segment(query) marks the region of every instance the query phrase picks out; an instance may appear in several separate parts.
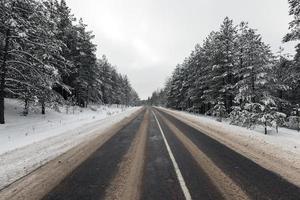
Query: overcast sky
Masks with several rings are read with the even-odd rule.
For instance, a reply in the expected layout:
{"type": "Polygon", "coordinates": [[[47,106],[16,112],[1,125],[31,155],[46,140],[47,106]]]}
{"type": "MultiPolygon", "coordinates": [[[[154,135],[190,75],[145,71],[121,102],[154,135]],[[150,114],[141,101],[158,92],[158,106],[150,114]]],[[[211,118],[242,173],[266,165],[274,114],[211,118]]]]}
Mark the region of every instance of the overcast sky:
{"type": "Polygon", "coordinates": [[[142,99],[148,98],[155,89],[163,87],[165,80],[172,72],[177,63],[181,63],[185,57],[189,55],[196,43],[201,43],[212,30],[218,30],[221,23],[226,16],[232,18],[237,25],[240,21],[248,21],[251,28],[257,28],[266,43],[271,45],[273,51],[276,52],[280,46],[285,47],[286,51],[290,53],[294,53],[294,44],[281,44],[282,38],[288,31],[288,22],[292,19],[288,14],[288,5],[287,0],[83,0],[67,0],[68,5],[77,18],[82,17],[85,23],[88,24],[88,29],[93,31],[96,37],[94,42],[98,45],[98,56],[105,54],[113,65],[116,65],[119,72],[127,74],[132,84],[142,99]]]}

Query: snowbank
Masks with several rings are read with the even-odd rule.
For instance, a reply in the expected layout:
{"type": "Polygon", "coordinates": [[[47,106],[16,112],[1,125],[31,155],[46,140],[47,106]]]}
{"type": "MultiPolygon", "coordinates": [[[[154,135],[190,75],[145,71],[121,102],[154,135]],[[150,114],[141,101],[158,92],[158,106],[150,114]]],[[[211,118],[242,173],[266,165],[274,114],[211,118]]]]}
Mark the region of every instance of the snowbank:
{"type": "Polygon", "coordinates": [[[94,122],[119,113],[130,110],[135,108],[113,105],[109,106],[94,106],[87,108],[74,107],[74,115],[73,112],[73,108],[69,108],[69,114],[66,114],[66,108],[61,108],[61,113],[49,109],[44,117],[39,111],[31,113],[27,116],[22,116],[23,107],[21,103],[14,99],[6,99],[5,108],[5,112],[6,124],[0,126],[0,154],[25,146],[29,144],[43,140],[47,138],[62,134],[63,132],[70,131],[89,123],[94,122]]]}
{"type": "Polygon", "coordinates": [[[76,108],[72,114],[61,113],[51,110],[44,116],[38,113],[32,113],[25,117],[20,115],[22,111],[22,106],[16,100],[10,99],[6,99],[6,125],[0,125],[0,189],[13,182],[54,158],[58,156],[87,139],[97,131],[97,134],[116,123],[138,110],[140,107],[122,107],[114,105],[110,106],[93,106],[93,108],[76,108]]]}

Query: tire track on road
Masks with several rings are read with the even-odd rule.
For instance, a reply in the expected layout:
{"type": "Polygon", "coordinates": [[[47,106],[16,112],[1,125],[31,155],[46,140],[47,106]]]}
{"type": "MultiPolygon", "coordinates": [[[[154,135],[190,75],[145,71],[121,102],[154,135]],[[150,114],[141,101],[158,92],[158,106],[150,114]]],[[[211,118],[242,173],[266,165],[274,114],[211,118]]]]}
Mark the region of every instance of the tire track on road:
{"type": "Polygon", "coordinates": [[[191,198],[196,200],[200,199],[211,200],[223,200],[224,198],[221,192],[213,183],[210,178],[200,166],[178,138],[174,135],[173,131],[169,128],[163,120],[160,114],[156,111],[154,112],[157,113],[157,117],[161,125],[161,127],[164,132],[171,149],[178,164],[178,166],[185,180],[187,188],[190,190],[191,198]]]}
{"type": "Polygon", "coordinates": [[[149,122],[149,111],[148,108],[144,115],[143,120],[136,134],[133,142],[130,148],[127,153],[123,158],[120,164],[118,171],[115,175],[114,179],[110,183],[110,185],[106,191],[106,194],[104,199],[109,200],[136,200],[140,199],[140,194],[142,182],[143,172],[144,167],[145,153],[147,138],[149,122]]]}
{"type": "Polygon", "coordinates": [[[191,196],[189,190],[186,185],[185,181],[180,170],[170,147],[168,143],[164,133],[158,120],[154,112],[153,113],[155,118],[162,136],[167,149],[173,165],[177,176],[177,178],[179,182],[184,195],[186,200],[191,200],[191,196]]]}
{"type": "Polygon", "coordinates": [[[172,131],[177,138],[181,141],[184,146],[190,153],[193,157],[201,169],[203,169],[213,183],[220,191],[223,195],[224,195],[225,199],[232,200],[246,200],[250,199],[245,192],[241,190],[241,188],[220,169],[213,163],[209,157],[208,157],[183,133],[173,124],[168,120],[166,118],[159,114],[164,122],[172,131]]]}
{"type": "Polygon", "coordinates": [[[163,111],[160,111],[161,115],[168,119],[182,133],[200,150],[220,169],[229,177],[252,199],[269,200],[269,199],[284,200],[288,199],[291,200],[299,200],[300,192],[300,188],[284,179],[273,172],[266,169],[235,151],[191,126],[182,121],[175,116],[169,114],[163,111]]]}
{"type": "Polygon", "coordinates": [[[185,199],[178,180],[173,166],[167,150],[165,145],[157,123],[152,112],[151,113],[150,118],[150,122],[148,132],[148,137],[146,153],[145,165],[143,179],[143,183],[141,199],[144,200],[181,200],[185,199]]]}
{"type": "Polygon", "coordinates": [[[144,113],[144,111],[132,121],[124,127],[93,153],[89,158],[82,163],[70,174],[59,184],[50,192],[45,196],[44,196],[43,200],[66,200],[70,199],[75,200],[98,200],[104,198],[106,188],[109,186],[110,182],[117,172],[118,170],[118,165],[130,147],[135,136],[136,132],[142,121],[144,113]]]}

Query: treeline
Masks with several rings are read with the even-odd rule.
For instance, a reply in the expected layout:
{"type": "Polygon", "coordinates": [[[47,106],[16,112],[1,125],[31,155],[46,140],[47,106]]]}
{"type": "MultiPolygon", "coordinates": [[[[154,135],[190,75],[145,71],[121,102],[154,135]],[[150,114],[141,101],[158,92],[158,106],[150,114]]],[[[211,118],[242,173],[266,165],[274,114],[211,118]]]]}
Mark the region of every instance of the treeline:
{"type": "Polygon", "coordinates": [[[85,25],[81,19],[78,22],[72,14],[65,1],[49,0],[40,1],[36,0],[0,0],[0,65],[1,69],[0,80],[0,123],[4,123],[4,98],[7,97],[17,98],[23,100],[25,105],[24,114],[28,114],[28,109],[31,102],[38,103],[41,107],[44,115],[46,105],[60,104],[77,105],[85,107],[90,103],[117,104],[134,105],[138,99],[138,96],[131,86],[127,77],[118,73],[105,57],[101,58],[96,58],[96,46],[92,41],[94,37],[93,33],[87,30],[85,25]]]}
{"type": "Polygon", "coordinates": [[[167,87],[166,85],[164,89],[158,89],[152,93],[151,97],[148,97],[148,98],[145,103],[146,104],[151,105],[162,106],[166,107],[167,103],[167,87]]]}
{"type": "MultiPolygon", "coordinates": [[[[286,125],[299,129],[299,124],[300,120],[299,116],[300,84],[300,45],[296,45],[297,53],[293,59],[288,59],[290,58],[282,53],[282,49],[275,55],[271,52],[270,47],[263,42],[260,34],[254,29],[249,27],[247,23],[243,22],[236,26],[227,16],[218,31],[211,32],[202,45],[197,44],[195,48],[190,55],[184,62],[176,67],[171,77],[163,90],[154,92],[149,101],[157,105],[161,105],[175,109],[216,116],[219,121],[223,118],[230,118],[232,123],[250,128],[258,124],[265,126],[265,133],[267,133],[267,126],[272,126],[278,128],[278,126],[286,125]]],[[[300,39],[299,29],[300,5],[297,0],[290,0],[290,14],[294,16],[294,20],[290,24],[291,33],[287,34],[284,38],[285,42],[300,39]]]]}

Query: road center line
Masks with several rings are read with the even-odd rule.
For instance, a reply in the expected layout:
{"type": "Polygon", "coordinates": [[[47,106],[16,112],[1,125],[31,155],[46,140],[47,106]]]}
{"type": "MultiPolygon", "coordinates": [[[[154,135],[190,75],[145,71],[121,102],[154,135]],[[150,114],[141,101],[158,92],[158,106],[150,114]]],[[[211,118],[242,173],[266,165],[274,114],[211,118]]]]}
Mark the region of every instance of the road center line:
{"type": "Polygon", "coordinates": [[[186,200],[192,200],[190,193],[187,187],[181,172],[176,161],[174,156],[168,143],[163,131],[159,122],[157,118],[155,113],[152,111],[153,114],[155,118],[158,125],[159,129],[161,133],[165,144],[169,155],[171,159],[172,163],[176,173],[178,181],[179,181],[181,188],[184,194],[186,200]]]}

